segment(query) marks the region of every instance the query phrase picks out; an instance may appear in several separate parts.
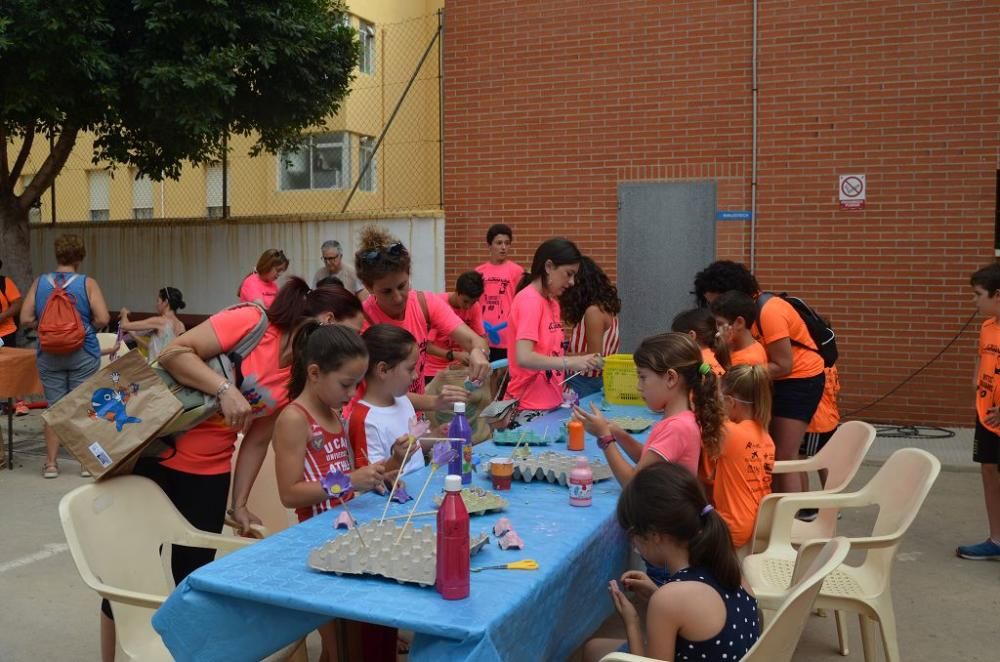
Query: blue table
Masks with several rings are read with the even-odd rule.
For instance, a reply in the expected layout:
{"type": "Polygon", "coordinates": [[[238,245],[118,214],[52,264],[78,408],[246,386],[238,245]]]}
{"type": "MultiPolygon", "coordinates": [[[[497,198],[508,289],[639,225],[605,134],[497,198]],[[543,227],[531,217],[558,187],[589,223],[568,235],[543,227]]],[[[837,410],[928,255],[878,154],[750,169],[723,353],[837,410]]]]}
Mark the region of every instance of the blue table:
{"type": "MultiPolygon", "coordinates": [[[[410,660],[479,660],[564,659],[592,633],[613,609],[606,587],[608,579],[618,577],[626,566],[627,544],[613,516],[620,488],[614,478],[596,484],[592,508],[569,507],[567,488],[546,482],[516,483],[504,496],[511,502],[506,512],[471,518],[472,534],[490,530],[498,517],[507,516],[525,542],[525,551],[501,551],[494,540],[473,559],[473,567],[533,558],[541,564],[538,571],[488,571],[471,575],[471,596],[461,601],[446,601],[432,588],[403,585],[385,579],[325,574],[311,570],[306,563],[310,550],[347,531],[333,529],[337,508],[213,562],[188,576],[154,615],[153,625],[176,660],[255,660],[304,635],[330,619],[340,617],[415,631],[410,660]]],[[[369,493],[351,501],[351,512],[361,522],[380,516],[386,498],[369,493]]],[[[529,426],[541,432],[548,425],[553,432],[569,415],[560,409],[534,420],[529,426]]],[[[430,497],[443,487],[444,470],[437,471],[417,511],[433,509],[430,497]]],[[[486,442],[475,447],[479,456],[508,455],[511,449],[486,442]]],[[[644,408],[610,406],[607,416],[637,416],[644,408]]],[[[427,474],[419,472],[407,477],[414,496],[427,474]]],[[[594,438],[587,436],[585,455],[601,457],[594,438]]],[[[407,513],[412,503],[390,505],[389,514],[407,513]]],[[[486,474],[474,476],[473,485],[490,488],[486,474]]],[[[412,520],[419,525],[433,524],[433,517],[426,516],[412,520]]],[[[565,452],[565,445],[555,444],[543,448],[565,452]]]]}

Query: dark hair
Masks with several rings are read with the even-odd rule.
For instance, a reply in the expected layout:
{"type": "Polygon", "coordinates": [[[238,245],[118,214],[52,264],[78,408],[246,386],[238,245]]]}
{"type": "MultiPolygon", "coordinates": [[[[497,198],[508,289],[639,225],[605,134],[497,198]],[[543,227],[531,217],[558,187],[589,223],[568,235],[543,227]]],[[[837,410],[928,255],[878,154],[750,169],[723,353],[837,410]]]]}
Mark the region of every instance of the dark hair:
{"type": "Polygon", "coordinates": [[[303,279],[293,276],[281,288],[267,311],[269,321],[281,330],[287,332],[295,328],[302,320],[328,312],[332,313],[336,319],[340,320],[354,316],[362,311],[361,303],[357,296],[344,288],[331,285],[311,289],[303,279]]]}
{"type": "Polygon", "coordinates": [[[359,248],[355,254],[355,266],[357,275],[365,286],[370,289],[376,281],[388,275],[403,272],[409,274],[411,267],[411,257],[405,246],[397,239],[387,231],[377,226],[369,225],[360,231],[359,248]]]}
{"type": "Polygon", "coordinates": [[[991,296],[998,290],[1000,290],[1000,263],[992,263],[977,270],[970,278],[970,285],[975,286],[979,286],[986,290],[988,295],[991,296]]]}
{"type": "Polygon", "coordinates": [[[579,324],[589,306],[596,305],[603,311],[616,316],[621,311],[621,303],[617,289],[597,263],[588,256],[580,256],[579,269],[574,279],[574,285],[563,293],[559,300],[563,321],[573,326],[579,324]]]}
{"type": "Polygon", "coordinates": [[[257,262],[255,271],[258,275],[262,275],[280,266],[288,267],[289,261],[282,250],[278,249],[268,249],[262,253],[257,262]]]}
{"type": "Polygon", "coordinates": [[[338,369],[348,361],[355,358],[367,357],[368,351],[359,334],[352,328],[338,324],[324,325],[311,319],[304,322],[297,328],[293,343],[293,358],[288,386],[289,395],[291,399],[297,398],[305,388],[309,364],[316,364],[321,372],[325,374],[338,369]]]}
{"type": "Polygon", "coordinates": [[[724,340],[719,337],[716,320],[712,313],[706,308],[693,308],[676,315],[672,321],[671,328],[672,332],[687,333],[694,332],[697,342],[700,346],[711,349],[719,363],[724,367],[728,367],[730,360],[728,346],[724,340]]]}
{"type": "Polygon", "coordinates": [[[545,269],[546,262],[551,261],[555,267],[580,263],[582,255],[574,243],[562,237],[557,237],[547,240],[539,245],[534,254],[530,271],[524,273],[517,287],[518,292],[536,279],[540,278],[543,285],[547,285],[547,275],[545,269]]]}
{"type": "Polygon", "coordinates": [[[726,319],[729,323],[733,323],[738,318],[743,318],[745,325],[748,329],[757,321],[758,314],[756,302],[751,296],[736,290],[729,290],[718,296],[710,305],[710,309],[713,315],[726,319]]]}
{"type": "Polygon", "coordinates": [[[336,276],[328,275],[316,282],[316,288],[327,286],[332,286],[345,287],[343,281],[336,276]]]}
{"type": "Polygon", "coordinates": [[[709,502],[698,480],[689,470],[678,464],[666,462],[657,462],[638,471],[624,487],[617,503],[616,515],[619,525],[631,536],[646,537],[653,533],[670,536],[679,543],[688,545],[690,566],[706,568],[720,585],[729,590],[737,590],[741,583],[741,573],[729,530],[724,520],[714,508],[706,509],[709,502]]]}
{"type": "Polygon", "coordinates": [[[704,374],[699,370],[703,360],[699,346],[686,334],[673,332],[659,334],[645,338],[634,353],[633,359],[637,367],[644,368],[662,376],[673,370],[681,377],[693,396],[694,413],[701,431],[703,448],[713,457],[719,455],[723,434],[724,412],[719,393],[717,376],[710,370],[704,374]]]}
{"type": "Polygon", "coordinates": [[[159,298],[166,302],[170,309],[175,312],[186,307],[181,291],[175,287],[167,286],[160,289],[158,294],[159,298]]]}
{"type": "Polygon", "coordinates": [[[58,264],[62,266],[72,265],[80,263],[86,256],[86,250],[82,239],[79,235],[73,234],[62,234],[54,239],[54,252],[58,264]]]}
{"type": "Polygon", "coordinates": [[[484,293],[484,283],[482,275],[475,271],[470,271],[461,274],[456,281],[455,291],[459,294],[467,296],[473,299],[478,299],[484,293]]]}
{"type": "Polygon", "coordinates": [[[512,241],[513,235],[511,228],[507,225],[502,223],[497,223],[490,226],[487,232],[486,238],[487,244],[491,245],[496,236],[503,234],[508,236],[512,241]]]}
{"type": "Polygon", "coordinates": [[[742,364],[733,367],[722,377],[720,387],[723,394],[733,396],[738,399],[750,404],[751,417],[766,431],[770,423],[772,412],[772,384],[766,367],[762,365],[750,365],[742,364]]]}
{"type": "Polygon", "coordinates": [[[392,369],[406,359],[417,342],[413,335],[404,329],[391,324],[382,323],[374,325],[365,330],[362,336],[368,349],[369,357],[369,374],[372,374],[377,364],[381,362],[386,364],[387,368],[392,369]]]}
{"type": "Polygon", "coordinates": [[[695,295],[699,305],[704,306],[707,302],[705,294],[709,292],[722,293],[732,290],[736,290],[753,297],[760,291],[759,284],[754,276],[745,265],[731,261],[724,260],[714,262],[704,269],[696,274],[694,282],[695,295]]]}

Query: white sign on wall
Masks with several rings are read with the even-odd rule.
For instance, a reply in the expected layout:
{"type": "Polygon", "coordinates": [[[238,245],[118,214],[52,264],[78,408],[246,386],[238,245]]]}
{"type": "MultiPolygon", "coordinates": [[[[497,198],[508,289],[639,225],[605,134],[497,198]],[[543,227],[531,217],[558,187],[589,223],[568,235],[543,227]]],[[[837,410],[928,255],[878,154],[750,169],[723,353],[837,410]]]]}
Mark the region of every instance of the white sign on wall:
{"type": "Polygon", "coordinates": [[[862,210],[865,208],[866,192],[866,182],[864,174],[848,174],[839,176],[839,184],[838,191],[840,208],[844,210],[862,210]]]}

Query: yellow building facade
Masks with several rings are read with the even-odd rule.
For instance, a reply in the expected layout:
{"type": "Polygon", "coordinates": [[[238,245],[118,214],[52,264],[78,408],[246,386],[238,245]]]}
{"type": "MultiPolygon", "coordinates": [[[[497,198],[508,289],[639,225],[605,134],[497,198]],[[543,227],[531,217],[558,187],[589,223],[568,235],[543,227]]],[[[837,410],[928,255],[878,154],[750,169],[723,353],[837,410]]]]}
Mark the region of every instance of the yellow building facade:
{"type": "MultiPolygon", "coordinates": [[[[338,114],[307,133],[298,152],[249,157],[252,138],[233,135],[226,163],[185,165],[178,180],[153,182],[124,167],[92,162],[94,136],[83,133],[55,183],[55,196],[48,190],[30,216],[33,222],[56,222],[223,217],[224,188],[229,217],[330,216],[341,212],[366,160],[372,162],[345,211],[371,213],[441,210],[440,38],[430,49],[373,159],[375,145],[438,29],[443,0],[355,0],[347,4],[350,24],[358,31],[362,52],[355,78],[338,114]]],[[[48,154],[48,140],[38,135],[17,190],[22,190],[48,154]]]]}

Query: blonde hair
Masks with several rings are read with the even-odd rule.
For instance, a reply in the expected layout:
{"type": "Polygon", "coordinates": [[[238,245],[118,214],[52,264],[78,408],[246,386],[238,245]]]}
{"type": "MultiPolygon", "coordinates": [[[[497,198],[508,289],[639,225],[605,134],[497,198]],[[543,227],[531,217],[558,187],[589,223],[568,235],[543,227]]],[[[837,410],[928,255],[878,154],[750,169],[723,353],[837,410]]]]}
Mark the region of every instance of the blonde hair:
{"type": "Polygon", "coordinates": [[[679,375],[692,395],[694,413],[701,431],[703,448],[713,457],[718,456],[721,448],[725,416],[718,388],[718,379],[712,370],[701,371],[703,361],[700,348],[692,338],[685,333],[671,332],[648,337],[641,342],[633,357],[636,366],[647,369],[659,375],[665,375],[672,369],[679,375]]]}
{"type": "Polygon", "coordinates": [[[54,241],[54,250],[57,263],[62,266],[68,266],[80,263],[86,256],[86,250],[82,239],[79,235],[73,234],[64,234],[57,237],[54,241]]]}
{"type": "Polygon", "coordinates": [[[733,367],[722,377],[721,384],[722,392],[744,402],[750,403],[751,416],[762,428],[767,429],[771,420],[772,398],[772,384],[765,366],[761,365],[738,365],[733,367]]]}

